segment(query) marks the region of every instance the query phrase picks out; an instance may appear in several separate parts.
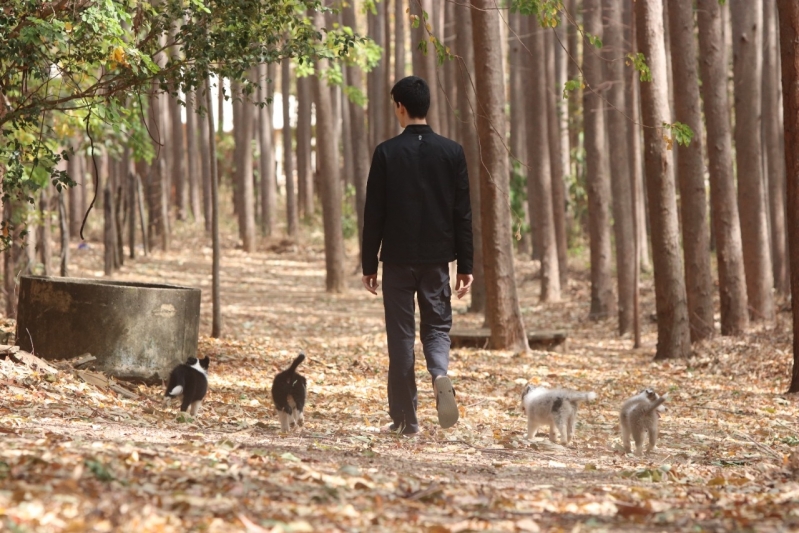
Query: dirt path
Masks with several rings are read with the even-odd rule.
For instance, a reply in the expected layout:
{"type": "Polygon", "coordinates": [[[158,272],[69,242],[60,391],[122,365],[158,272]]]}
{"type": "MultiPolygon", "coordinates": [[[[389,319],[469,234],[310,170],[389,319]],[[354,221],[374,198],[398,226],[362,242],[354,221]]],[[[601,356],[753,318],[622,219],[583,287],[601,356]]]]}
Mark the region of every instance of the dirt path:
{"type": "MultiPolygon", "coordinates": [[[[408,438],[376,433],[388,420],[384,389],[387,360],[380,300],[359,289],[359,276],[353,275],[346,295],[324,293],[324,261],[319,247],[273,246],[273,251],[248,255],[227,245],[223,261],[224,339],[210,340],[210,248],[201,240],[186,236],[179,240],[185,252],[156,253],[127,263],[115,279],[179,283],[203,288],[200,353],[211,355],[210,392],[199,418],[183,422],[160,403],[161,388],[138,387],[141,400],[129,400],[90,386],[63,372],[49,379],[9,360],[0,362],[0,531],[432,531],[791,531],[799,528],[799,406],[796,398],[783,396],[791,358],[786,314],[775,328],[755,330],[743,339],[718,339],[700,346],[693,360],[653,364],[654,324],[646,322],[645,348],[635,353],[613,333],[613,324],[587,322],[588,285],[579,271],[567,287],[565,303],[542,306],[537,303],[534,263],[520,260],[518,275],[526,324],[533,329],[569,329],[567,353],[533,352],[525,355],[469,349],[454,350],[451,365],[463,419],[453,430],[439,430],[423,362],[417,362],[422,437],[408,438]],[[518,396],[527,382],[597,391],[598,400],[581,408],[575,443],[567,448],[551,444],[544,434],[529,442],[518,396]],[[671,393],[657,450],[642,459],[620,454],[617,415],[622,400],[646,385],[671,393]],[[310,382],[305,427],[301,431],[282,436],[269,397],[270,380],[301,348],[309,355],[301,370],[310,382]]],[[[76,275],[93,277],[102,266],[101,245],[75,252],[76,275]]],[[[465,314],[465,302],[455,303],[456,324],[478,325],[478,318],[465,314]]],[[[644,292],[645,317],[653,312],[651,281],[644,292]]]]}

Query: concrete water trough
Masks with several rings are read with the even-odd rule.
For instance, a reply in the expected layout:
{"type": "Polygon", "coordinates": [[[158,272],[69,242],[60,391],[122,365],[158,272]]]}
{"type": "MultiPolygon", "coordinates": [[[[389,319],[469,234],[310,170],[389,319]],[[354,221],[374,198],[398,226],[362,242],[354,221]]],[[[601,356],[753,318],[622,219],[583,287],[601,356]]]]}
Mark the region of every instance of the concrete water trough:
{"type": "Polygon", "coordinates": [[[197,354],[201,290],[182,286],[74,278],[23,276],[20,281],[16,341],[20,348],[48,360],[68,359],[89,353],[97,358],[95,368],[115,377],[152,383],[166,378],[175,365],[197,354]]]}

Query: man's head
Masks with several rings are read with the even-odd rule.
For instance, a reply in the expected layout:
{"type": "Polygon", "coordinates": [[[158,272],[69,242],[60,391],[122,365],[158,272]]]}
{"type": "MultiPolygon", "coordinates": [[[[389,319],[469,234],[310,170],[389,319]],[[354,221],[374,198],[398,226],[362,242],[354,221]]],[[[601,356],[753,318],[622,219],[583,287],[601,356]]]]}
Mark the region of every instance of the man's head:
{"type": "Polygon", "coordinates": [[[430,90],[426,81],[420,77],[414,76],[408,76],[398,81],[391,90],[391,95],[395,105],[395,113],[403,128],[408,121],[412,121],[425,119],[430,106],[430,90]]]}

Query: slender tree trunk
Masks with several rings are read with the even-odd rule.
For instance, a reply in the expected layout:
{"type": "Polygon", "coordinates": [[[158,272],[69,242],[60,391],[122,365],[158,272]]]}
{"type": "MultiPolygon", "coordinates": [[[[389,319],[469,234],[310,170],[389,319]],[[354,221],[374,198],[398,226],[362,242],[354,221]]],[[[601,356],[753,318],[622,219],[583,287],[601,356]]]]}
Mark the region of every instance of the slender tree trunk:
{"type": "MultiPolygon", "coordinates": [[[[273,133],[272,124],[273,108],[272,104],[268,104],[259,110],[259,146],[261,156],[259,160],[261,179],[261,226],[262,233],[266,236],[272,236],[275,226],[277,195],[275,175],[274,154],[273,133]]],[[[265,102],[270,96],[269,85],[272,81],[267,65],[261,64],[259,68],[259,76],[262,81],[259,90],[259,98],[265,102]]]]}
{"type": "Polygon", "coordinates": [[[716,0],[698,0],[698,16],[701,88],[707,132],[710,186],[712,207],[711,211],[712,221],[715,230],[720,298],[721,335],[737,335],[743,333],[749,322],[741,234],[732,161],[731,137],[727,83],[727,68],[721,16],[722,9],[716,0]]]}
{"type": "Polygon", "coordinates": [[[192,216],[195,224],[199,223],[201,214],[201,184],[200,180],[201,176],[198,166],[200,156],[198,148],[197,135],[197,120],[195,99],[197,94],[193,91],[186,95],[186,113],[187,117],[186,124],[187,146],[187,166],[189,190],[189,197],[192,216]]]}
{"type": "MultiPolygon", "coordinates": [[[[447,60],[442,66],[444,79],[444,86],[446,95],[445,114],[447,121],[447,131],[450,138],[457,139],[458,131],[457,122],[457,118],[454,112],[457,106],[457,92],[458,88],[457,79],[457,66],[455,62],[447,60]]],[[[442,31],[441,36],[444,45],[450,48],[454,47],[454,41],[456,32],[455,21],[455,9],[461,8],[453,3],[449,2],[441,3],[444,7],[441,12],[443,18],[442,23],[442,31]]]]}
{"type": "MultiPolygon", "coordinates": [[[[154,148],[156,155],[151,164],[147,186],[148,191],[149,217],[149,229],[148,234],[151,249],[154,245],[156,238],[160,237],[162,250],[167,250],[169,246],[168,219],[168,198],[165,154],[163,134],[165,121],[163,115],[165,104],[163,96],[159,95],[157,82],[153,82],[149,98],[149,112],[147,116],[148,130],[153,133],[156,145],[154,148]]],[[[94,167],[88,160],[89,167],[94,167]]]]}
{"type": "Polygon", "coordinates": [[[21,244],[22,240],[21,233],[24,228],[24,214],[26,210],[26,205],[17,200],[3,199],[3,219],[6,226],[14,228],[9,232],[11,244],[3,253],[4,257],[4,273],[3,278],[5,297],[5,313],[7,318],[16,318],[18,301],[17,286],[18,265],[22,252],[21,244]]]}
{"type": "Polygon", "coordinates": [[[638,0],[636,7],[636,17],[638,49],[646,58],[651,71],[652,81],[641,84],[641,105],[644,128],[646,180],[652,236],[658,333],[656,360],[689,356],[691,352],[684,272],[680,254],[678,219],[674,179],[671,170],[672,162],[671,153],[667,148],[661,123],[669,121],[668,94],[662,6],[659,0],[638,0]]]}
{"type": "MultiPolygon", "coordinates": [[[[212,256],[212,328],[211,337],[220,339],[222,325],[220,287],[220,263],[221,253],[219,227],[219,209],[217,163],[215,134],[208,136],[209,142],[211,190],[211,220],[212,256]]],[[[212,106],[211,91],[211,82],[209,76],[206,80],[206,105],[209,110],[206,116],[209,132],[215,132],[213,113],[209,112],[212,106]]]]}
{"type": "Polygon", "coordinates": [[[115,267],[114,260],[116,244],[113,229],[114,224],[113,219],[113,196],[110,185],[108,182],[103,190],[104,233],[104,275],[111,276],[115,267]]]}
{"type": "Polygon", "coordinates": [[[702,121],[697,69],[697,47],[695,41],[693,9],[694,0],[672,0],[668,14],[674,87],[675,116],[676,120],[689,126],[696,134],[688,146],[676,146],[678,186],[679,185],[687,296],[691,341],[696,342],[712,336],[714,331],[713,283],[711,271],[707,202],[705,189],[701,131],[702,121]]]}
{"type": "Polygon", "coordinates": [[[77,185],[69,189],[68,193],[69,203],[69,234],[71,238],[79,238],[84,210],[84,206],[82,202],[82,189],[86,188],[85,179],[85,160],[82,153],[77,152],[79,145],[79,139],[73,139],[72,143],[72,147],[75,152],[70,157],[67,164],[67,174],[77,185]]]}
{"type": "Polygon", "coordinates": [[[565,287],[567,280],[567,269],[568,251],[566,217],[566,206],[567,200],[566,181],[570,164],[567,110],[562,95],[562,89],[566,81],[566,54],[556,38],[556,31],[562,31],[561,42],[565,43],[565,30],[560,25],[555,32],[546,32],[547,48],[547,80],[548,122],[550,142],[550,158],[552,174],[552,198],[558,261],[561,287],[565,287]]]}
{"type": "Polygon", "coordinates": [[[383,128],[382,139],[389,139],[397,134],[398,128],[391,103],[390,91],[393,86],[393,73],[392,64],[393,50],[392,45],[391,16],[392,12],[389,0],[384,0],[378,4],[378,9],[382,11],[381,15],[384,25],[384,35],[383,40],[384,55],[382,60],[384,64],[382,87],[384,92],[382,105],[383,115],[383,128]]]}
{"type": "MultiPolygon", "coordinates": [[[[632,117],[632,124],[627,128],[631,155],[630,159],[631,171],[631,208],[633,215],[634,251],[633,306],[633,322],[634,350],[641,347],[640,283],[642,242],[646,242],[645,224],[639,215],[639,205],[643,202],[640,198],[640,190],[642,185],[640,132],[638,126],[641,120],[638,96],[638,74],[635,69],[631,69],[631,74],[625,78],[627,94],[626,103],[627,116],[632,117]]],[[[626,29],[625,35],[628,47],[634,54],[636,49],[634,10],[633,6],[623,3],[624,9],[623,13],[626,29]]]]}
{"type": "MultiPolygon", "coordinates": [[[[349,108],[350,116],[350,124],[353,142],[354,180],[357,219],[358,223],[358,234],[359,250],[362,245],[363,219],[366,195],[366,189],[370,159],[365,112],[364,107],[352,103],[349,108]]],[[[351,86],[363,91],[363,73],[358,65],[347,65],[346,70],[348,82],[351,86]]],[[[354,6],[347,6],[343,12],[344,24],[356,29],[356,20],[354,6]]],[[[398,0],[398,4],[402,3],[398,0]]]]}
{"type": "Polygon", "coordinates": [[[137,179],[135,174],[130,170],[125,178],[125,182],[128,188],[127,198],[128,214],[128,218],[127,222],[128,228],[129,256],[132,260],[135,258],[136,225],[137,221],[137,179]]]}
{"type": "Polygon", "coordinates": [[[787,207],[790,265],[793,324],[793,365],[791,381],[788,391],[792,393],[799,392],[799,4],[792,0],[777,0],[779,15],[780,47],[784,119],[786,176],[787,188],[787,207]]]}
{"type": "Polygon", "coordinates": [[[51,224],[52,220],[51,213],[51,200],[50,189],[49,184],[42,188],[40,195],[39,209],[41,220],[40,244],[41,260],[43,267],[43,276],[52,276],[52,232],[51,224]]]}
{"type": "Polygon", "coordinates": [[[409,16],[405,13],[407,2],[406,0],[394,0],[395,4],[395,12],[394,19],[395,23],[394,62],[394,83],[395,83],[406,76],[406,18],[409,16]]]}
{"type": "Polygon", "coordinates": [[[485,270],[487,303],[486,316],[491,332],[490,345],[492,349],[526,351],[528,347],[516,289],[511,238],[508,175],[507,167],[508,158],[504,143],[506,124],[504,109],[505,98],[499,28],[499,17],[492,0],[471,0],[475,65],[480,65],[481,75],[476,77],[476,94],[480,97],[476,106],[481,159],[480,192],[480,203],[483,231],[483,257],[485,270]]]}
{"type": "Polygon", "coordinates": [[[64,197],[64,191],[60,191],[58,194],[58,208],[59,218],[60,240],[60,275],[63,277],[67,277],[69,272],[69,245],[70,239],[66,208],[64,197]]]}
{"type": "Polygon", "coordinates": [[[287,232],[289,236],[296,236],[298,223],[297,202],[293,172],[293,140],[290,118],[290,98],[291,78],[290,59],[285,59],[281,61],[281,88],[282,94],[283,132],[283,164],[285,180],[287,220],[287,232]]]}
{"type": "Polygon", "coordinates": [[[459,134],[466,156],[469,179],[472,216],[474,259],[473,274],[474,280],[471,291],[471,300],[469,311],[475,313],[486,313],[486,283],[483,263],[482,226],[480,191],[481,160],[475,113],[476,102],[474,96],[473,84],[475,81],[471,73],[475,72],[474,65],[474,49],[472,37],[472,20],[471,9],[466,6],[458,6],[455,13],[457,33],[456,38],[456,49],[461,55],[458,60],[458,102],[459,134]]]}
{"type": "MultiPolygon", "coordinates": [[[[205,232],[210,233],[211,227],[211,214],[210,209],[211,203],[210,199],[211,193],[210,143],[209,135],[208,122],[204,117],[200,116],[198,121],[200,136],[200,155],[202,182],[202,209],[205,232]]],[[[204,98],[200,89],[195,94],[199,102],[204,105],[204,98]]],[[[206,113],[213,113],[213,108],[207,106],[206,113]]]]}
{"type": "Polygon", "coordinates": [[[537,218],[541,239],[541,301],[551,302],[560,300],[560,281],[552,197],[552,175],[550,165],[550,156],[548,122],[547,84],[546,69],[546,51],[544,30],[534,23],[528,30],[529,36],[527,40],[531,61],[526,85],[529,96],[526,103],[534,117],[544,117],[527,132],[528,149],[526,160],[529,161],[528,186],[528,203],[530,207],[530,218],[537,218]]]}
{"type": "MultiPolygon", "coordinates": [[[[625,142],[613,142],[609,143],[609,156],[616,255],[616,269],[618,289],[618,333],[623,335],[632,331],[634,316],[635,271],[636,267],[634,223],[632,207],[630,160],[629,145],[625,142]]],[[[629,118],[623,113],[626,107],[624,71],[625,65],[619,58],[625,57],[627,51],[625,46],[622,8],[623,0],[603,0],[607,23],[603,31],[605,36],[603,49],[609,58],[605,71],[609,87],[606,93],[609,106],[607,114],[607,129],[611,136],[623,139],[628,137],[629,118]]]]}
{"type": "MultiPolygon", "coordinates": [[[[579,47],[578,16],[578,0],[565,0],[565,9],[568,14],[566,28],[568,47],[570,57],[567,67],[567,77],[571,80],[576,79],[581,75],[580,66],[582,64],[579,47]]],[[[582,89],[570,91],[568,98],[569,145],[571,150],[579,153],[580,147],[580,133],[582,129],[582,89]]],[[[575,157],[569,169],[570,174],[576,178],[583,174],[579,160],[575,157]]]]}
{"type": "MultiPolygon", "coordinates": [[[[583,57],[583,70],[587,86],[583,91],[585,133],[584,138],[587,173],[586,188],[587,188],[590,244],[591,288],[591,303],[590,318],[597,320],[607,318],[615,312],[615,306],[611,273],[612,269],[610,228],[610,182],[607,170],[607,155],[608,145],[606,141],[605,128],[604,103],[599,93],[602,82],[603,62],[598,50],[586,42],[583,57]]],[[[584,0],[584,31],[601,38],[603,33],[601,0],[584,0]]]]}
{"type": "MultiPolygon", "coordinates": [[[[439,132],[439,112],[438,108],[440,95],[436,76],[436,55],[434,46],[429,40],[430,35],[424,23],[420,23],[418,28],[412,31],[412,38],[411,47],[414,59],[414,75],[424,78],[430,86],[431,101],[427,116],[427,122],[435,132],[439,132]],[[419,48],[420,42],[426,42],[426,55],[419,48]]],[[[432,17],[433,7],[433,0],[410,0],[411,13],[421,17],[423,11],[432,17]],[[422,12],[418,9],[421,3],[422,12]]]]}
{"type": "MultiPolygon", "coordinates": [[[[314,82],[316,109],[316,134],[318,159],[317,163],[320,174],[320,197],[322,205],[324,228],[326,272],[326,288],[328,292],[338,293],[346,291],[346,280],[344,270],[344,245],[341,222],[342,194],[339,170],[338,155],[335,144],[334,124],[329,89],[324,80],[319,74],[329,69],[329,60],[319,58],[316,63],[317,71],[314,82]]],[[[324,16],[319,11],[314,14],[314,22],[317,28],[324,27],[324,16]]]]}
{"type": "Polygon", "coordinates": [[[762,3],[743,0],[730,0],[733,37],[733,59],[735,106],[735,138],[738,191],[744,262],[750,318],[754,320],[773,320],[774,310],[772,291],[774,285],[770,254],[765,192],[762,176],[761,129],[762,23],[762,3]]]}
{"type": "Polygon", "coordinates": [[[775,287],[781,294],[787,294],[789,290],[789,273],[786,253],[785,200],[785,161],[782,151],[780,133],[782,126],[779,108],[780,83],[777,15],[776,4],[764,1],[764,57],[762,83],[763,107],[763,146],[767,162],[767,177],[771,238],[770,242],[774,282],[775,287]]]}
{"type": "MultiPolygon", "coordinates": [[[[368,113],[370,145],[372,149],[378,144],[385,140],[386,124],[386,113],[385,109],[388,104],[387,97],[389,90],[386,86],[386,70],[388,61],[385,54],[367,75],[368,90],[369,98],[368,103],[369,109],[368,113]]],[[[384,47],[387,36],[385,32],[385,6],[382,2],[376,5],[376,14],[368,13],[369,35],[378,46],[384,47]]]]}
{"type": "Polygon", "coordinates": [[[177,208],[177,220],[186,220],[188,200],[188,192],[185,159],[184,135],[183,124],[181,116],[181,108],[177,101],[176,97],[170,96],[168,101],[169,103],[169,111],[171,122],[168,144],[171,148],[170,167],[171,180],[175,185],[175,200],[177,208]]]}
{"type": "Polygon", "coordinates": [[[297,176],[299,193],[299,203],[300,211],[306,219],[310,219],[314,212],[314,199],[311,158],[311,134],[312,92],[312,78],[305,76],[297,79],[298,116],[297,121],[297,176]]]}
{"type": "MultiPolygon", "coordinates": [[[[510,133],[511,163],[518,163],[520,172],[529,174],[528,165],[527,143],[525,136],[525,126],[527,122],[525,101],[528,94],[530,80],[538,77],[540,73],[530,74],[530,66],[531,60],[530,53],[524,48],[521,40],[528,31],[527,25],[523,23],[522,15],[518,13],[510,13],[510,20],[511,27],[509,48],[510,108],[510,133]]],[[[524,23],[529,17],[525,16],[524,23]]]]}

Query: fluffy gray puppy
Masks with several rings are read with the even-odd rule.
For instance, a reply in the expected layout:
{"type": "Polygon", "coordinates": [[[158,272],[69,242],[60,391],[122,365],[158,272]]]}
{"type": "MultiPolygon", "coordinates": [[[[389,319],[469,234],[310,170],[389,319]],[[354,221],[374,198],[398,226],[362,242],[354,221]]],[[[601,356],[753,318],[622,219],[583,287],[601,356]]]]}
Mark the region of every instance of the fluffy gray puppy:
{"type": "Polygon", "coordinates": [[[659,412],[666,410],[662,404],[666,401],[668,393],[661,396],[651,388],[647,388],[625,401],[620,410],[620,423],[624,448],[627,453],[631,452],[630,436],[635,443],[635,454],[641,456],[643,448],[644,433],[648,433],[649,446],[648,451],[654,450],[658,436],[658,426],[659,412]]]}
{"type": "Polygon", "coordinates": [[[594,400],[597,395],[593,392],[583,392],[564,389],[548,389],[544,387],[535,387],[527,384],[522,393],[522,406],[528,418],[528,431],[527,438],[532,440],[540,426],[549,425],[549,434],[551,442],[557,442],[554,428],[557,428],[560,436],[561,443],[566,444],[570,443],[572,439],[576,422],[577,410],[580,402],[594,400]]]}

